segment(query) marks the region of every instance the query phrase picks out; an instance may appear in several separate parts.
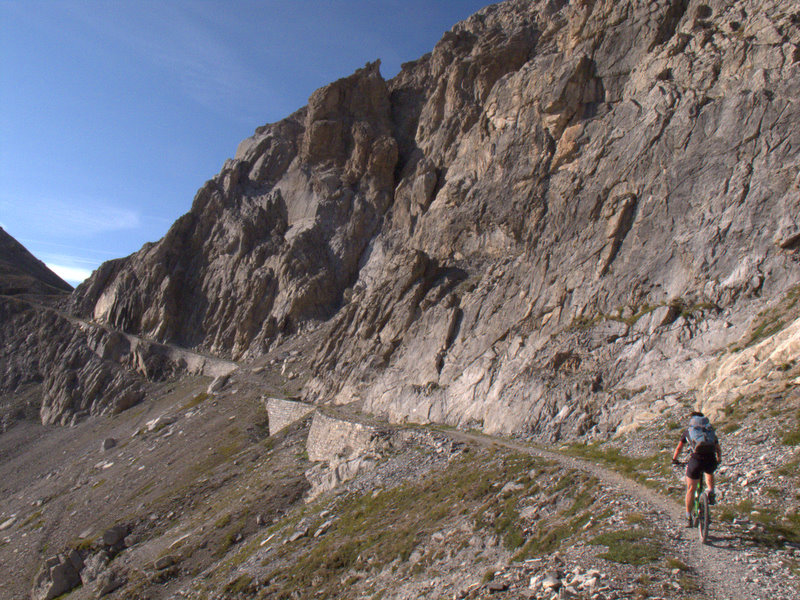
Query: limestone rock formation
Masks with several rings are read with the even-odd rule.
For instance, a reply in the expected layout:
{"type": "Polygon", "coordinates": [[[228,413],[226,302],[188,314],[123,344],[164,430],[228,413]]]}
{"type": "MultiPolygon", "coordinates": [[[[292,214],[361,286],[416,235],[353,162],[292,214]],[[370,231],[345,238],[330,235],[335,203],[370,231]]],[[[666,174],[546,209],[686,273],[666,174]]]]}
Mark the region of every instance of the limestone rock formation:
{"type": "Polygon", "coordinates": [[[484,9],[447,32],[431,53],[407,65],[390,81],[383,80],[376,62],[312,94],[308,105],[281,122],[261,127],[198,193],[192,206],[163,239],[126,258],[106,263],[73,294],[74,311],[113,329],[236,358],[256,357],[288,339],[304,340],[316,372],[303,393],[311,402],[353,402],[396,420],[432,421],[554,438],[577,435],[606,436],[634,425],[677,399],[691,397],[708,362],[745,333],[759,311],[779,301],[800,279],[800,106],[800,14],[790,0],[508,1],[484,9]]]}
{"type": "Polygon", "coordinates": [[[18,242],[9,237],[3,244],[15,250],[5,254],[10,272],[15,273],[13,290],[7,287],[8,295],[0,294],[0,432],[18,419],[36,416],[45,424],[72,424],[86,416],[121,412],[145,398],[148,381],[162,380],[178,373],[198,373],[213,376],[224,376],[236,367],[232,363],[202,356],[125,334],[74,317],[62,310],[67,298],[55,285],[59,279],[48,270],[39,273],[35,268],[38,263],[18,242]]]}
{"type": "Polygon", "coordinates": [[[713,354],[739,338],[759,308],[782,295],[799,277],[796,239],[800,201],[795,97],[800,85],[798,18],[786,3],[606,2],[566,3],[507,3],[487,9],[455,28],[426,59],[407,67],[390,85],[398,102],[412,82],[437,82],[436,87],[419,83],[413,144],[422,151],[404,161],[391,219],[373,242],[350,303],[331,321],[327,344],[314,359],[323,366],[308,395],[346,401],[363,398],[367,408],[394,418],[481,426],[491,432],[531,432],[549,436],[612,432],[657,400],[691,393],[695,376],[713,354]],[[501,61],[510,70],[497,80],[495,70],[482,66],[516,40],[529,40],[527,62],[501,61]],[[436,187],[425,187],[430,172],[438,173],[436,187]]]}
{"type": "Polygon", "coordinates": [[[26,302],[10,299],[1,299],[0,307],[0,390],[8,392],[34,385],[41,385],[41,400],[40,417],[44,424],[58,423],[69,424],[77,416],[121,411],[139,401],[144,397],[143,379],[132,367],[133,354],[128,353],[129,347],[120,335],[98,328],[94,329],[82,328],[54,310],[35,308],[26,302]]]}
{"type": "Polygon", "coordinates": [[[237,356],[261,352],[282,332],[293,332],[307,321],[330,317],[342,300],[343,290],[355,280],[363,250],[379,229],[382,216],[391,204],[398,145],[392,135],[391,108],[388,88],[375,63],[312,94],[308,106],[282,122],[260,128],[254,136],[241,143],[234,159],[227,162],[221,173],[198,192],[191,211],[176,222],[163,240],[128,258],[105,264],[76,294],[77,305],[83,313],[121,329],[190,346],[201,345],[209,351],[237,356]]]}

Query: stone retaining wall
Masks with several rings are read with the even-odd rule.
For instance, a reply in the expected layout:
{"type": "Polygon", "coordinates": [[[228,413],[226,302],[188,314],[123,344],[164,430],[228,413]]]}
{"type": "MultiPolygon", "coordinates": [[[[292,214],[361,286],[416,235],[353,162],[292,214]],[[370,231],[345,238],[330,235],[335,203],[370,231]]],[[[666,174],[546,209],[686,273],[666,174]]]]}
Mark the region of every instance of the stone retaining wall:
{"type": "Polygon", "coordinates": [[[373,447],[375,438],[380,434],[376,428],[353,422],[332,418],[318,412],[314,414],[307,442],[307,449],[309,460],[314,461],[330,461],[340,456],[349,456],[362,454],[373,447]]]}
{"type": "Polygon", "coordinates": [[[266,403],[269,419],[269,434],[273,435],[295,422],[304,418],[316,409],[314,406],[301,402],[275,398],[268,398],[266,403]]]}

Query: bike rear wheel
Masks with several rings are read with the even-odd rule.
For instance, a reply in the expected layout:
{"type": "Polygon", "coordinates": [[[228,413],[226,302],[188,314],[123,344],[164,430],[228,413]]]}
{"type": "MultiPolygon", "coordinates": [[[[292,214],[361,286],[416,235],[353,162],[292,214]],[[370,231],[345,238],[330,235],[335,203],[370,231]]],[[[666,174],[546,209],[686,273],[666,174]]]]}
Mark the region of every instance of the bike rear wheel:
{"type": "Polygon", "coordinates": [[[709,507],[707,497],[705,493],[703,493],[698,500],[698,507],[697,524],[699,536],[702,543],[706,543],[708,538],[709,524],[710,520],[709,507]]]}

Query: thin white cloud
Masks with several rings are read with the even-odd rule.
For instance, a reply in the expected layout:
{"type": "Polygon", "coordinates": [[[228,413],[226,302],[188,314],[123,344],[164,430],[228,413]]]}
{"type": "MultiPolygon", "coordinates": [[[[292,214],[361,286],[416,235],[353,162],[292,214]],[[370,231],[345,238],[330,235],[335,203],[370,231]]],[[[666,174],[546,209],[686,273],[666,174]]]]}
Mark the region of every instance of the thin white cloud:
{"type": "Polygon", "coordinates": [[[92,271],[88,269],[55,264],[49,263],[45,263],[47,267],[73,286],[77,286],[91,275],[92,271]]]}
{"type": "Polygon", "coordinates": [[[248,107],[248,100],[255,95],[265,96],[266,91],[261,83],[264,79],[247,70],[242,59],[221,37],[212,18],[193,8],[192,4],[158,3],[146,3],[144,11],[140,6],[133,11],[114,3],[99,6],[78,4],[69,5],[68,13],[113,43],[121,43],[153,65],[167,72],[189,98],[207,108],[227,114],[248,107]]]}
{"type": "Polygon", "coordinates": [[[40,216],[40,221],[37,228],[42,233],[69,239],[75,239],[139,228],[142,224],[139,212],[123,206],[116,206],[108,202],[84,198],[72,201],[39,199],[31,201],[40,216]]]}

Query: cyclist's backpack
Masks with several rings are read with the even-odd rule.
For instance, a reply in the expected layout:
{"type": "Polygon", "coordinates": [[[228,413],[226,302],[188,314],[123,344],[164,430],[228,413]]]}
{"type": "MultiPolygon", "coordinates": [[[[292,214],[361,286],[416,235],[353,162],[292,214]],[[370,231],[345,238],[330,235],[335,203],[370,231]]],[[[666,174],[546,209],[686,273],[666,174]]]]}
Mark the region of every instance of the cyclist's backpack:
{"type": "Polygon", "coordinates": [[[700,454],[712,454],[715,450],[718,440],[715,431],[707,417],[703,417],[695,416],[690,419],[687,435],[692,452],[700,454]]]}

